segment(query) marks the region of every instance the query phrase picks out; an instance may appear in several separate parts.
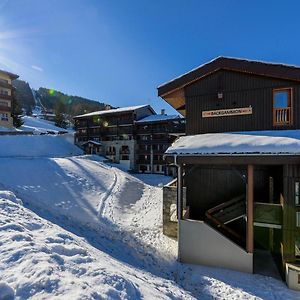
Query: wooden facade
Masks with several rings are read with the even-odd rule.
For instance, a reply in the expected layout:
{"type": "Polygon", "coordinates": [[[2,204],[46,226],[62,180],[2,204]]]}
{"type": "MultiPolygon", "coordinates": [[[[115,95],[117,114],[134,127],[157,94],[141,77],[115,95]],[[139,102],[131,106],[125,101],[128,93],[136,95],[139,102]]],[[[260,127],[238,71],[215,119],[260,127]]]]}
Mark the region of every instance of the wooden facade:
{"type": "MultiPolygon", "coordinates": [[[[186,187],[186,208],[180,198],[182,193],[178,190],[178,219],[190,219],[205,222],[241,246],[249,253],[253,253],[255,248],[271,251],[276,261],[282,268],[282,275],[286,263],[300,263],[300,158],[299,154],[279,155],[253,153],[249,154],[217,153],[209,155],[192,152],[186,155],[178,153],[167,156],[167,160],[177,165],[181,173],[178,178],[182,183],[178,188],[186,187]]],[[[191,136],[200,134],[213,133],[300,129],[300,67],[220,57],[186,74],[159,87],[158,94],[160,96],[186,117],[186,134],[191,136]]]]}
{"type": "Polygon", "coordinates": [[[296,112],[300,111],[300,83],[296,82],[282,80],[255,75],[235,72],[234,71],[220,70],[186,87],[185,88],[186,114],[187,115],[186,134],[189,135],[203,133],[226,132],[260,130],[289,129],[293,129],[300,128],[300,115],[296,112]],[[291,88],[293,100],[291,114],[293,121],[290,125],[276,125],[274,121],[273,100],[273,92],[280,88],[291,88]],[[225,109],[241,108],[252,107],[252,114],[220,117],[212,118],[202,118],[202,112],[207,111],[225,109]],[[218,98],[218,93],[223,95],[221,99],[218,98]]]}

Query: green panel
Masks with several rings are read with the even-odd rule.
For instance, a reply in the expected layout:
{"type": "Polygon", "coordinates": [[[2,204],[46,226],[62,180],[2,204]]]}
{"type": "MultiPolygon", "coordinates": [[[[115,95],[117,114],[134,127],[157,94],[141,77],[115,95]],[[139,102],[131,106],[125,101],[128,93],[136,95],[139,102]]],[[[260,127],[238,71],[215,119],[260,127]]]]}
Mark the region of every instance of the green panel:
{"type": "Polygon", "coordinates": [[[254,205],[254,222],[271,224],[280,225],[282,224],[282,206],[279,204],[265,203],[261,203],[255,202],[254,205]]]}

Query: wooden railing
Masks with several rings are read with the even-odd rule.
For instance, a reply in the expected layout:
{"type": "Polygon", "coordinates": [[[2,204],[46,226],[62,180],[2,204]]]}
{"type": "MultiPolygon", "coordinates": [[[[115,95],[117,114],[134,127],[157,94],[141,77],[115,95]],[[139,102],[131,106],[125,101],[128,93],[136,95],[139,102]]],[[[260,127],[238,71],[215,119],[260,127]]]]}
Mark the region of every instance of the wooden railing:
{"type": "Polygon", "coordinates": [[[275,125],[287,125],[291,124],[291,108],[289,107],[285,108],[274,108],[273,113],[274,126],[275,125]]]}
{"type": "Polygon", "coordinates": [[[241,195],[237,197],[225,202],[210,209],[206,211],[205,215],[213,224],[217,226],[217,228],[221,228],[235,238],[241,240],[242,236],[226,225],[238,219],[245,217],[246,213],[245,195],[241,195]]]}

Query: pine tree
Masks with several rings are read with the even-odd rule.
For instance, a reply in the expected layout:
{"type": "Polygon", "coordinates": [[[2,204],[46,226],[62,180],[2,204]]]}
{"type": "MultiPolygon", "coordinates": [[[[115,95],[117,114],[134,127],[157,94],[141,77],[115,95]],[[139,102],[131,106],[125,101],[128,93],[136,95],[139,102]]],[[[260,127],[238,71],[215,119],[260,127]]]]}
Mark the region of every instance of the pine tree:
{"type": "Polygon", "coordinates": [[[58,101],[55,107],[55,125],[62,128],[67,128],[67,124],[64,113],[65,113],[65,106],[63,102],[62,101],[58,101]]]}
{"type": "Polygon", "coordinates": [[[11,115],[13,119],[13,123],[14,127],[18,128],[18,127],[22,126],[24,122],[23,122],[21,117],[22,115],[22,109],[18,101],[14,98],[12,102],[12,111],[11,115]]]}

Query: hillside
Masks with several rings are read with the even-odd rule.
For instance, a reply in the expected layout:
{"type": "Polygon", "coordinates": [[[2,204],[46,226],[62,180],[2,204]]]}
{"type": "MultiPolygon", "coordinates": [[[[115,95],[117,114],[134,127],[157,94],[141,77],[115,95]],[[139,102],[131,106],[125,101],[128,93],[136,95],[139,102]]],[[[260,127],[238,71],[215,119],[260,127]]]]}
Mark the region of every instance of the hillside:
{"type": "Polygon", "coordinates": [[[15,88],[15,97],[19,103],[21,107],[25,109],[27,113],[32,112],[36,106],[40,106],[46,111],[53,111],[59,102],[64,103],[65,113],[72,117],[76,115],[95,111],[99,110],[103,110],[110,106],[110,105],[93,100],[85,98],[78,96],[68,95],[56,90],[41,87],[37,90],[32,90],[28,82],[21,80],[14,80],[13,85],[15,88]]]}
{"type": "Polygon", "coordinates": [[[16,100],[18,101],[22,108],[23,108],[27,111],[25,112],[30,112],[33,108],[35,105],[35,100],[33,96],[32,91],[30,87],[28,82],[21,80],[20,80],[16,79],[18,80],[13,80],[13,85],[15,88],[15,92],[14,92],[16,100]]]}
{"type": "Polygon", "coordinates": [[[76,115],[90,112],[100,110],[105,110],[108,104],[103,103],[78,96],[74,96],[62,93],[62,92],[51,89],[40,87],[36,92],[36,97],[38,97],[41,104],[44,108],[50,111],[54,110],[56,106],[59,102],[63,103],[65,108],[65,113],[71,116],[75,116],[76,115]]]}

